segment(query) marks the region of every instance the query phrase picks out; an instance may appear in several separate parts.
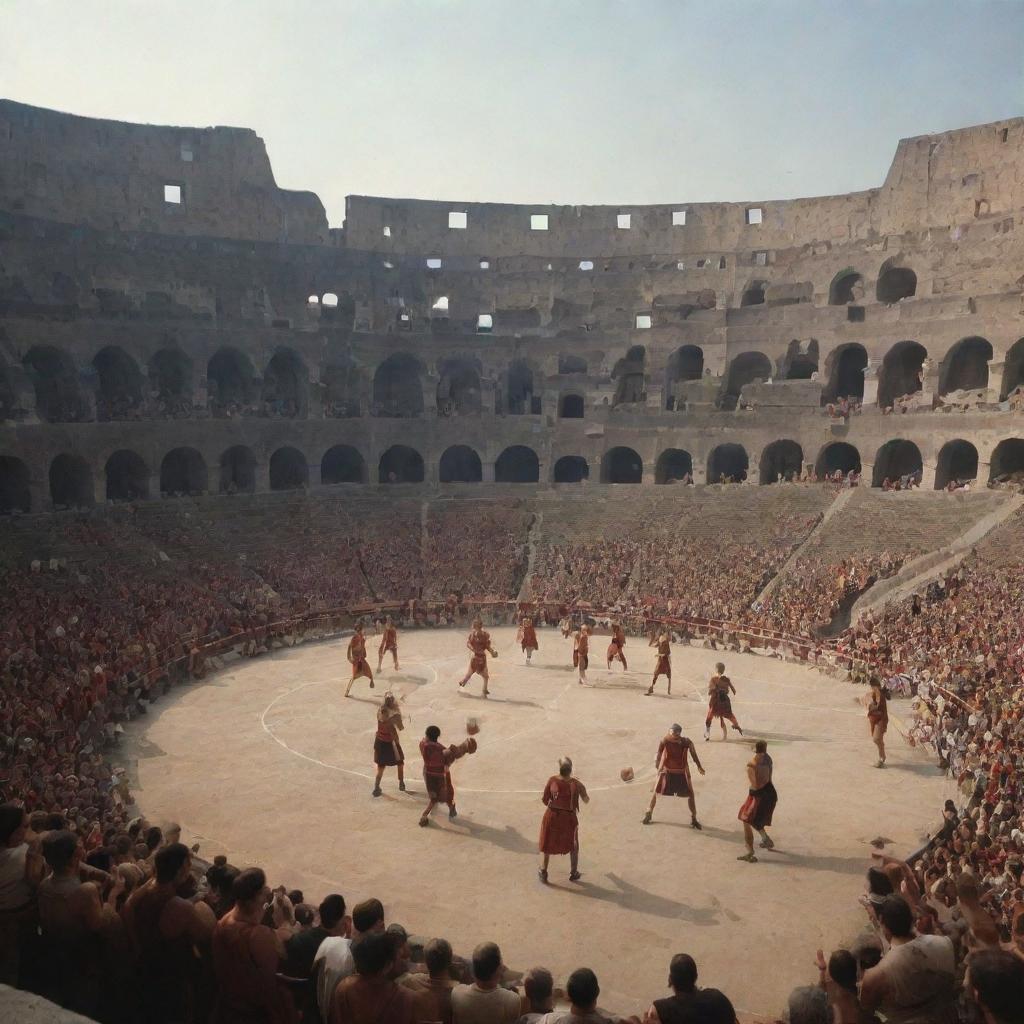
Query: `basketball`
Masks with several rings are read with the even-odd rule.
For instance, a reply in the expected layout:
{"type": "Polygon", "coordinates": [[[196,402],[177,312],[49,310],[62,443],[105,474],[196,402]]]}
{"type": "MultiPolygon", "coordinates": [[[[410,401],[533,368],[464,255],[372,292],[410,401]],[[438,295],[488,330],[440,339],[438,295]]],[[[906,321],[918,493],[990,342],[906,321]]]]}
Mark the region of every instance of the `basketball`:
{"type": "Polygon", "coordinates": [[[635,777],[633,769],[630,767],[625,767],[621,769],[620,774],[622,781],[627,782],[633,781],[635,777]]]}
{"type": "Polygon", "coordinates": [[[477,718],[471,717],[466,720],[466,731],[469,736],[474,736],[480,732],[480,727],[477,718]]]}

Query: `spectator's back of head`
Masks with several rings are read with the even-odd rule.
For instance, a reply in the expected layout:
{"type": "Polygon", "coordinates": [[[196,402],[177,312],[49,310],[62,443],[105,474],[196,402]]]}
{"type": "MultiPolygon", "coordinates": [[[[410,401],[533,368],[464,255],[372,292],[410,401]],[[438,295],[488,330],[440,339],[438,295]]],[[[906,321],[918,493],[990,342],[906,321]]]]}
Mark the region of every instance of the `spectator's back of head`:
{"type": "Polygon", "coordinates": [[[596,975],[590,968],[577,968],[568,978],[566,988],[567,994],[574,1007],[585,1010],[593,1008],[596,1004],[600,991],[596,975]]]}
{"type": "Polygon", "coordinates": [[[1024,1019],[1024,962],[1008,951],[989,949],[974,953],[970,958],[968,966],[969,987],[976,1001],[996,1024],[1020,1024],[1024,1019]]]}
{"type": "Polygon", "coordinates": [[[500,949],[496,943],[489,942],[478,945],[473,951],[472,960],[473,975],[476,980],[482,982],[489,982],[494,979],[501,966],[502,961],[500,949]]]}
{"type": "Polygon", "coordinates": [[[429,941],[424,950],[424,961],[431,978],[444,978],[450,970],[452,963],[452,948],[448,941],[442,938],[434,938],[429,941]]]}
{"type": "Polygon", "coordinates": [[[144,840],[147,847],[150,851],[157,849],[160,845],[163,839],[163,834],[161,829],[157,826],[152,826],[146,830],[144,840]]]}
{"type": "Polygon", "coordinates": [[[329,894],[319,905],[320,926],[328,930],[334,929],[344,918],[346,906],[344,898],[339,894],[329,894]]]}
{"type": "Polygon", "coordinates": [[[390,936],[383,932],[370,932],[359,936],[352,941],[351,951],[357,973],[364,977],[371,977],[380,974],[393,964],[395,956],[393,943],[390,936]]]}
{"type": "Polygon", "coordinates": [[[156,879],[158,883],[167,884],[174,882],[182,868],[190,859],[190,852],[184,844],[178,843],[173,843],[158,851],[154,858],[156,879]]]}
{"type": "Polygon", "coordinates": [[[5,803],[0,806],[0,847],[7,846],[12,837],[17,833],[25,819],[25,812],[23,807],[14,803],[5,803]]]}
{"type": "Polygon", "coordinates": [[[828,974],[835,984],[848,991],[856,993],[857,987],[857,960],[851,952],[844,949],[833,951],[829,959],[828,966],[828,974]]]}
{"type": "Polygon", "coordinates": [[[909,905],[905,899],[897,895],[890,895],[885,898],[881,905],[879,915],[882,925],[894,938],[910,938],[913,933],[913,916],[909,905]]]}
{"type": "Polygon", "coordinates": [[[266,876],[261,868],[247,868],[239,873],[234,879],[231,891],[232,898],[239,903],[249,902],[259,896],[266,886],[266,876]]]}
{"type": "Polygon", "coordinates": [[[64,829],[48,833],[42,841],[42,853],[47,864],[53,872],[58,873],[67,869],[71,864],[78,846],[77,837],[71,832],[64,829]]]}
{"type": "Polygon", "coordinates": [[[890,878],[883,870],[871,866],[867,871],[867,881],[869,893],[874,896],[883,897],[887,896],[893,893],[893,887],[890,878]]]}
{"type": "Polygon", "coordinates": [[[523,980],[524,990],[532,1009],[537,1010],[549,1005],[553,995],[553,978],[550,971],[542,967],[536,967],[529,970],[523,980]]]}
{"type": "Polygon", "coordinates": [[[794,989],[790,994],[788,1004],[788,1016],[789,1024],[831,1024],[831,1013],[826,994],[822,989],[810,986],[805,986],[794,989]]]}
{"type": "Polygon", "coordinates": [[[375,930],[383,930],[384,914],[384,909],[381,902],[377,899],[372,898],[356,905],[353,909],[352,916],[353,926],[356,931],[361,934],[375,930]]]}
{"type": "Polygon", "coordinates": [[[694,960],[689,954],[676,954],[670,962],[669,985],[677,992],[693,992],[696,984],[697,976],[697,968],[694,960]]]}

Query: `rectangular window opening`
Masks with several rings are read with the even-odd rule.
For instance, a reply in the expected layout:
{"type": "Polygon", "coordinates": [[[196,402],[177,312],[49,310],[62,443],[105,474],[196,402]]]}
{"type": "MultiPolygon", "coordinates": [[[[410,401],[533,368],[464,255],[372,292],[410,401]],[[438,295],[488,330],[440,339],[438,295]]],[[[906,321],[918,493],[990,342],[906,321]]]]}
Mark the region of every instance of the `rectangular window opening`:
{"type": "Polygon", "coordinates": [[[617,228],[627,230],[631,228],[631,214],[628,213],[624,214],[617,214],[617,228]]]}
{"type": "Polygon", "coordinates": [[[758,266],[766,266],[767,264],[768,253],[764,251],[754,252],[754,263],[758,266]]]}
{"type": "Polygon", "coordinates": [[[490,268],[490,261],[486,259],[481,259],[479,262],[479,266],[481,270],[486,270],[490,268]]]}
{"type": "Polygon", "coordinates": [[[165,203],[179,205],[182,203],[182,186],[174,184],[165,184],[164,189],[164,199],[165,203]]]}
{"type": "Polygon", "coordinates": [[[482,314],[478,314],[477,333],[491,333],[493,329],[493,314],[482,314]]]}
{"type": "Polygon", "coordinates": [[[696,265],[698,269],[702,269],[707,265],[707,260],[703,258],[699,258],[696,265]]]}
{"type": "Polygon", "coordinates": [[[727,268],[727,261],[725,256],[720,257],[718,266],[721,271],[727,268]]]}
{"type": "Polygon", "coordinates": [[[549,218],[547,214],[531,214],[530,221],[531,230],[536,230],[547,231],[549,226],[549,218]]]}
{"type": "Polygon", "coordinates": [[[184,162],[193,162],[194,158],[194,152],[190,143],[183,142],[180,146],[180,159],[184,162]]]}
{"type": "Polygon", "coordinates": [[[685,261],[678,261],[676,266],[678,270],[682,271],[686,269],[686,265],[685,261]]]}
{"type": "Polygon", "coordinates": [[[579,270],[584,271],[591,271],[594,269],[594,265],[593,261],[589,260],[581,260],[579,264],[579,270]]]}
{"type": "Polygon", "coordinates": [[[687,213],[685,210],[672,211],[672,226],[685,226],[687,213]]]}
{"type": "Polygon", "coordinates": [[[746,223],[749,225],[758,225],[762,223],[763,219],[763,210],[759,207],[754,207],[746,209],[746,223]]]}
{"type": "Polygon", "coordinates": [[[430,269],[440,269],[442,265],[442,261],[441,258],[434,257],[432,258],[426,258],[426,266],[430,269]]]}
{"type": "Polygon", "coordinates": [[[432,310],[434,311],[447,313],[449,308],[449,301],[447,296],[441,296],[433,303],[432,310]]]}
{"type": "Polygon", "coordinates": [[[389,225],[383,225],[383,237],[391,237],[391,229],[389,225]]]}
{"type": "Polygon", "coordinates": [[[652,316],[649,314],[637,314],[635,323],[636,329],[650,329],[652,326],[652,316]]]}
{"type": "Polygon", "coordinates": [[[468,218],[467,212],[463,211],[451,211],[448,215],[448,225],[449,229],[463,230],[467,228],[468,218]]]}

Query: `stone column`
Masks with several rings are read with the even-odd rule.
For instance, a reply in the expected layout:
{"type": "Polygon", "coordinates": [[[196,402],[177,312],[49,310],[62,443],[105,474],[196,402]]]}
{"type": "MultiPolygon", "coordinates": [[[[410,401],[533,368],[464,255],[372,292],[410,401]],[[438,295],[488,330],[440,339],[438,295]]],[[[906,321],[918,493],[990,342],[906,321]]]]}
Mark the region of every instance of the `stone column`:
{"type": "Polygon", "coordinates": [[[254,490],[256,494],[268,493],[270,488],[269,459],[268,461],[257,461],[254,467],[254,490]]]}
{"type": "Polygon", "coordinates": [[[873,484],[874,462],[868,462],[862,459],[861,462],[861,487],[871,487],[873,484]]]}
{"type": "Polygon", "coordinates": [[[643,466],[641,485],[646,486],[654,486],[656,481],[656,461],[648,462],[644,461],[643,466]]]}
{"type": "Polygon", "coordinates": [[[930,462],[924,461],[922,468],[922,477],[920,486],[922,490],[934,490],[936,485],[936,481],[938,466],[937,461],[930,462]]]}
{"type": "Polygon", "coordinates": [[[692,476],[695,484],[706,484],[706,468],[707,462],[706,457],[698,461],[694,461],[692,467],[692,476]]]}
{"type": "Polygon", "coordinates": [[[482,483],[495,483],[495,461],[481,461],[482,475],[482,483]]]}
{"type": "Polygon", "coordinates": [[[41,479],[34,477],[30,477],[29,486],[30,512],[37,513],[53,510],[48,479],[44,478],[41,479]]]}
{"type": "Polygon", "coordinates": [[[864,407],[872,406],[878,404],[878,367],[870,365],[870,361],[868,366],[864,371],[864,392],[862,402],[864,407]]]}
{"type": "Polygon", "coordinates": [[[991,361],[988,366],[989,373],[988,380],[988,387],[990,394],[991,400],[997,402],[1002,394],[1005,370],[1006,366],[1005,361],[991,361]]]}
{"type": "Polygon", "coordinates": [[[161,497],[161,483],[159,470],[150,473],[149,480],[149,496],[151,500],[159,500],[161,497]]]}

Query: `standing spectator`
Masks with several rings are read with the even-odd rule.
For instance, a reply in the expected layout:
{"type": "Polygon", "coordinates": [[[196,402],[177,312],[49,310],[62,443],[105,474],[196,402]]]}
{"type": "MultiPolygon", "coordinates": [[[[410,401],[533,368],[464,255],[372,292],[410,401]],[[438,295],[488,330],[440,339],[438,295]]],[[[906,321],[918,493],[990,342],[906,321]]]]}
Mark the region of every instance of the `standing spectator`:
{"type": "MultiPolygon", "coordinates": [[[[319,905],[319,922],[298,931],[286,940],[285,946],[289,975],[300,978],[307,978],[311,976],[315,958],[323,941],[330,937],[344,937],[348,935],[351,921],[345,915],[346,903],[341,894],[330,894],[319,905]]],[[[299,919],[299,908],[296,908],[296,918],[299,919]]]]}
{"type": "Polygon", "coordinates": [[[970,956],[965,987],[981,1010],[985,1024],[1024,1024],[1024,962],[1011,953],[1001,950],[983,950],[970,956]]]}
{"type": "Polygon", "coordinates": [[[478,945],[472,955],[473,985],[458,985],[451,994],[453,1024],[513,1024],[522,1014],[523,1010],[521,996],[499,986],[503,963],[500,949],[496,943],[488,942],[478,945]]]}
{"type": "Polygon", "coordinates": [[[340,982],[355,972],[355,963],[351,947],[355,939],[370,933],[385,931],[383,906],[378,899],[369,899],[358,904],[353,908],[352,921],[353,934],[350,939],[345,932],[325,939],[321,944],[314,958],[314,970],[317,981],[317,999],[324,1024],[328,1022],[332,996],[340,982]]]}
{"type": "Polygon", "coordinates": [[[427,973],[409,973],[399,982],[416,997],[416,1016],[418,1021],[452,1024],[451,994],[457,983],[451,978],[452,958],[452,947],[443,937],[429,940],[424,950],[424,957],[427,973]]]}
{"type": "Polygon", "coordinates": [[[45,865],[38,849],[38,840],[29,828],[29,819],[23,807],[17,803],[0,804],[0,984],[17,985],[21,974],[21,959],[30,953],[29,944],[33,941],[37,919],[35,892],[45,870],[45,865]]]}
{"type": "Polygon", "coordinates": [[[352,954],[356,972],[342,981],[332,996],[329,1016],[330,1024],[415,1024],[415,1000],[412,993],[397,984],[392,977],[395,965],[395,944],[391,935],[378,931],[362,935],[352,941],[352,954]]]}

